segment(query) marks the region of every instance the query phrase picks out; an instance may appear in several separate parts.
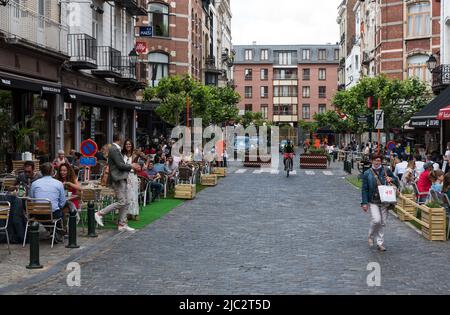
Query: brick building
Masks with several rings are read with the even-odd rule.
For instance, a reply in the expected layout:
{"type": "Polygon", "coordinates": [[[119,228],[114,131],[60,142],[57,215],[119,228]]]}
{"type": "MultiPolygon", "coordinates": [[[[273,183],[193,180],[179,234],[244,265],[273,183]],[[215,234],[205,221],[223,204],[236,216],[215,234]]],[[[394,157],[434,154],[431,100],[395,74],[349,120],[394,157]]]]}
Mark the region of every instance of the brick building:
{"type": "Polygon", "coordinates": [[[380,7],[377,16],[376,14],[377,23],[375,35],[375,50],[376,74],[383,73],[393,78],[402,79],[406,79],[410,77],[417,77],[422,80],[427,81],[431,83],[431,75],[426,66],[426,62],[431,53],[438,54],[440,49],[440,0],[412,1],[380,0],[380,7]]]}
{"type": "Polygon", "coordinates": [[[244,114],[246,111],[261,112],[266,119],[278,124],[291,124],[296,126],[299,120],[311,121],[315,113],[334,109],[331,102],[337,88],[337,71],[339,60],[339,45],[249,45],[247,46],[235,46],[236,55],[234,69],[234,77],[236,89],[243,99],[239,102],[240,114],[244,114]]]}

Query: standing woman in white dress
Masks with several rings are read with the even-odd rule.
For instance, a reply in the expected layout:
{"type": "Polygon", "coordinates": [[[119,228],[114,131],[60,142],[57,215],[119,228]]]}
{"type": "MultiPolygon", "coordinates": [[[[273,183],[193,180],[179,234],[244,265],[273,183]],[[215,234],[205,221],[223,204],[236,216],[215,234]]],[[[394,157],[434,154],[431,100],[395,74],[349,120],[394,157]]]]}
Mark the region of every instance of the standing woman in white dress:
{"type": "MultiPolygon", "coordinates": [[[[133,170],[129,172],[128,181],[128,188],[127,186],[128,199],[130,202],[130,204],[128,212],[128,216],[132,218],[133,220],[137,220],[139,215],[139,207],[138,196],[139,184],[137,174],[133,170]]],[[[134,153],[134,146],[131,140],[126,140],[124,144],[122,152],[125,163],[131,165],[138,156],[134,153]]]]}

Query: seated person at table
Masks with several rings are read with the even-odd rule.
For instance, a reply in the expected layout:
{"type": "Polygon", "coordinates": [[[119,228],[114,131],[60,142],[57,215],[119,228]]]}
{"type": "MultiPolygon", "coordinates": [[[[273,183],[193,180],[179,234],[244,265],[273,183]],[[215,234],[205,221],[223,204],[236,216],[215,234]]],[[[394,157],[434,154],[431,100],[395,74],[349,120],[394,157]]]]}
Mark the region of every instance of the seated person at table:
{"type": "Polygon", "coordinates": [[[178,166],[174,161],[173,157],[171,156],[169,156],[166,163],[166,167],[168,176],[169,182],[174,182],[174,179],[178,170],[178,166]]]}
{"type": "Polygon", "coordinates": [[[23,185],[24,185],[28,192],[30,188],[32,183],[36,180],[42,177],[41,173],[39,172],[35,172],[35,165],[33,161],[25,161],[24,164],[24,171],[18,175],[17,179],[16,180],[16,186],[23,185]]]}
{"type": "Polygon", "coordinates": [[[154,165],[152,161],[149,161],[147,165],[147,173],[148,177],[151,181],[151,190],[154,191],[153,197],[152,200],[153,201],[160,196],[161,192],[164,188],[163,184],[162,184],[156,181],[162,178],[161,177],[159,173],[154,169],[154,165]]]}
{"type": "Polygon", "coordinates": [[[159,173],[160,172],[167,173],[165,174],[169,173],[169,172],[165,164],[165,162],[163,158],[160,159],[156,158],[155,161],[154,167],[155,171],[159,173]]]}
{"type": "MultiPolygon", "coordinates": [[[[62,218],[62,210],[66,204],[66,198],[63,184],[59,181],[51,177],[54,171],[53,167],[50,163],[46,163],[41,166],[41,170],[43,177],[37,180],[32,183],[29,195],[32,198],[39,198],[50,199],[54,218],[62,218]]],[[[58,230],[54,239],[58,242],[62,242],[63,240],[62,236],[59,230],[58,230]]],[[[58,223],[60,228],[62,228],[61,220],[58,223]]]]}
{"type": "MultiPolygon", "coordinates": [[[[65,190],[67,190],[73,194],[71,195],[78,195],[78,193],[81,189],[81,185],[80,187],[77,177],[73,168],[68,164],[61,164],[57,172],[56,179],[63,183],[65,190]]],[[[79,203],[78,205],[78,200],[75,199],[72,201],[74,205],[78,210],[79,203]]]]}
{"type": "MultiPolygon", "coordinates": [[[[450,172],[444,176],[443,190],[442,190],[447,196],[448,204],[449,202],[450,204],[450,172]]],[[[450,205],[449,203],[449,207],[450,207],[450,205]]]]}
{"type": "Polygon", "coordinates": [[[64,150],[59,150],[58,153],[58,155],[53,162],[53,166],[56,168],[57,168],[62,164],[68,164],[69,162],[67,158],[66,159],[64,150]]]}

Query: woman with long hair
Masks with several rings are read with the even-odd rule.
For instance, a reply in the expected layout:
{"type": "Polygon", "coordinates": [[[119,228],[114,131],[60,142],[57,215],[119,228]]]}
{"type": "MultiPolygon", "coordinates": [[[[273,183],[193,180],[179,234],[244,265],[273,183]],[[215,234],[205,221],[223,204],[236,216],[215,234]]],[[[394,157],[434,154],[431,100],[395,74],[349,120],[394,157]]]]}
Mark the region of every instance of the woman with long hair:
{"type": "Polygon", "coordinates": [[[406,188],[409,189],[414,190],[414,185],[418,179],[416,169],[416,165],[414,160],[410,160],[407,165],[407,166],[406,170],[401,179],[401,184],[402,188],[406,188]]]}
{"type": "MultiPolygon", "coordinates": [[[[56,177],[56,179],[63,183],[65,189],[72,193],[73,195],[77,195],[81,188],[74,170],[68,163],[64,163],[59,166],[56,177]]],[[[72,201],[75,207],[78,209],[79,205],[78,199],[77,201],[76,199],[72,201]]]]}
{"type": "MultiPolygon", "coordinates": [[[[138,196],[139,184],[137,174],[133,170],[129,173],[128,180],[128,190],[127,188],[128,199],[130,203],[128,213],[132,218],[136,220],[139,215],[139,205],[138,196]]],[[[123,157],[126,164],[131,164],[138,160],[139,156],[136,153],[134,149],[134,145],[132,141],[128,139],[124,143],[122,151],[123,157]]]]}

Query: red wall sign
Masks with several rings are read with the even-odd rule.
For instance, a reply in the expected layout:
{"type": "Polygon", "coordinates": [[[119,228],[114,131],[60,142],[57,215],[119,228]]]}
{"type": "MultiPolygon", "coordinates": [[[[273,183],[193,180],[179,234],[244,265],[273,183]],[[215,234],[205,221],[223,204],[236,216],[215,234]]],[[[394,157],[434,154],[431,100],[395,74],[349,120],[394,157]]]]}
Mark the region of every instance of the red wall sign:
{"type": "Polygon", "coordinates": [[[135,46],[136,52],[140,54],[148,52],[147,51],[147,43],[145,42],[141,42],[137,41],[135,46]]]}

